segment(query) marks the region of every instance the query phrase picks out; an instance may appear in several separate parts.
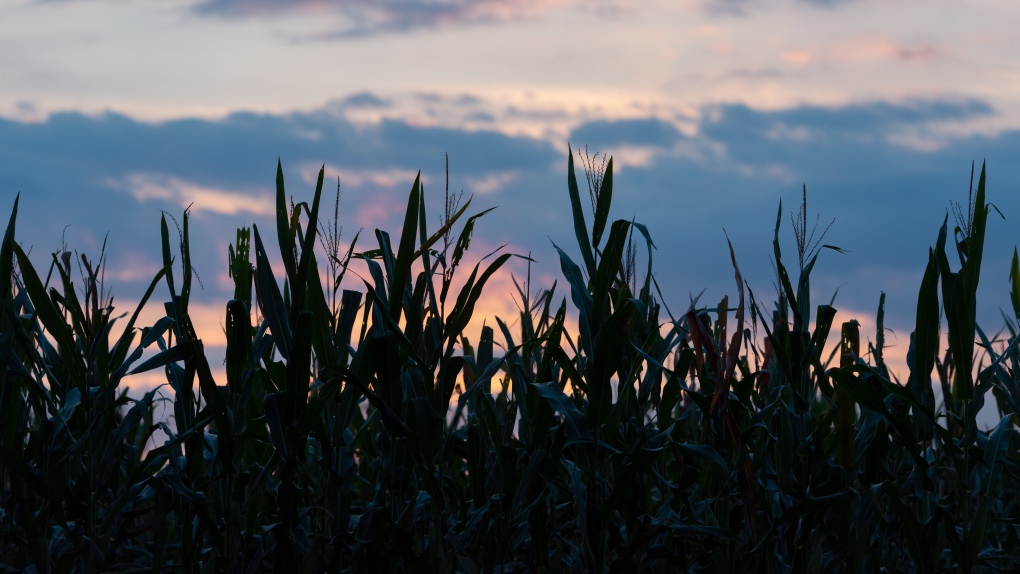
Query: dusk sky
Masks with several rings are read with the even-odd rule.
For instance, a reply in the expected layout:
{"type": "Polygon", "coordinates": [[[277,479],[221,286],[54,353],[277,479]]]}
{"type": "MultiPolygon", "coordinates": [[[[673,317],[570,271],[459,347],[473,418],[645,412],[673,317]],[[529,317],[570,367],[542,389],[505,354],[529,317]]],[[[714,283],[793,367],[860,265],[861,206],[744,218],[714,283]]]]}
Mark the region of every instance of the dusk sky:
{"type": "MultiPolygon", "coordinates": [[[[567,145],[615,157],[614,217],[646,223],[654,242],[656,275],[673,313],[684,312],[693,294],[710,306],[735,290],[723,228],[731,238],[741,270],[760,300],[773,301],[771,242],[779,200],[783,200],[784,255],[796,266],[789,218],[807,184],[809,216],[823,228],[835,218],[826,240],[848,253],[823,252],[816,268],[813,302],[827,302],[836,290],[837,322],[856,318],[872,331],[880,292],[886,291],[893,355],[905,353],[924,264],[952,200],[966,202],[971,162],[988,162],[988,198],[1006,218],[991,214],[978,317],[987,332],[997,331],[1008,303],[1008,265],[1020,236],[1020,48],[1016,33],[1020,3],[1003,1],[741,0],[656,1],[484,0],[251,0],[0,0],[0,217],[6,221],[16,193],[22,194],[17,235],[40,267],[60,247],[64,226],[68,246],[95,257],[109,232],[107,280],[120,310],[127,311],[158,269],[160,209],[178,214],[190,203],[197,265],[205,289],[194,295],[207,312],[204,337],[221,346],[220,316],[231,291],[225,256],[237,226],[255,224],[271,237],[275,164],[282,160],[289,192],[297,201],[310,200],[318,167],[325,163],[329,206],[339,176],[344,240],[364,227],[362,247],[370,248],[375,227],[396,233],[415,173],[421,169],[433,229],[442,209],[444,154],[449,153],[451,190],[473,195],[476,210],[499,205],[478,225],[472,250],[481,256],[500,245],[535,258],[535,287],[561,277],[551,241],[576,255],[566,185],[567,145]]],[[[490,287],[486,313],[512,314],[508,271],[490,287]]]]}

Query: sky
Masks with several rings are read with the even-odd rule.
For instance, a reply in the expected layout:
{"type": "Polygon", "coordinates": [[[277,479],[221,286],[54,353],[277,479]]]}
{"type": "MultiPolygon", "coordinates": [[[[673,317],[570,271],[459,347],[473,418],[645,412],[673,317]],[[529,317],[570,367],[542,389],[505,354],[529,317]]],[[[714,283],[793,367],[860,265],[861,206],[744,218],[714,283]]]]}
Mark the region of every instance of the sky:
{"type": "MultiPolygon", "coordinates": [[[[736,295],[725,237],[731,238],[740,270],[760,301],[774,300],[771,240],[780,204],[786,264],[796,266],[790,221],[806,185],[809,222],[829,231],[823,240],[846,252],[823,251],[813,275],[813,303],[835,301],[838,321],[857,319],[872,340],[880,293],[887,293],[888,355],[904,356],[928,252],[953,201],[966,203],[972,161],[988,163],[988,199],[993,205],[980,292],[979,320],[989,333],[1002,326],[999,309],[1008,309],[1008,271],[1020,219],[1020,52],[1015,33],[1020,3],[992,0],[690,0],[376,0],[144,0],[0,0],[0,215],[21,192],[18,236],[39,266],[64,245],[96,258],[106,237],[107,280],[119,309],[129,311],[158,269],[160,214],[191,207],[193,246],[202,289],[194,295],[209,353],[222,352],[222,308],[232,292],[225,257],[237,226],[256,224],[271,237],[275,168],[281,160],[290,196],[309,201],[319,167],[324,165],[330,202],[338,180],[344,242],[360,230],[367,243],[378,228],[397,233],[414,176],[421,170],[431,225],[438,227],[445,185],[445,154],[449,155],[450,190],[472,196],[476,210],[497,206],[478,226],[472,250],[482,255],[505,243],[510,252],[532,255],[535,288],[561,280],[554,242],[577,258],[565,178],[568,147],[614,157],[614,217],[645,223],[655,244],[654,267],[668,307],[680,314],[700,292],[705,305],[736,295]]],[[[513,315],[510,273],[500,273],[490,288],[479,318],[513,315]]],[[[517,259],[507,270],[519,277],[527,271],[517,259]]]]}

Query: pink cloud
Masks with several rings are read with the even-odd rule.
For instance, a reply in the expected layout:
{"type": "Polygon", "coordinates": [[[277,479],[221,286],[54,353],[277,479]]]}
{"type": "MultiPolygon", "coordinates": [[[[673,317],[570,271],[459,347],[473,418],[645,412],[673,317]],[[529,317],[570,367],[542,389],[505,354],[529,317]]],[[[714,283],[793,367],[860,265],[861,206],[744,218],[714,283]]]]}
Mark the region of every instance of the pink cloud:
{"type": "Polygon", "coordinates": [[[815,57],[808,51],[804,50],[788,50],[781,55],[783,59],[788,62],[798,64],[806,64],[811,62],[815,57]]]}
{"type": "Polygon", "coordinates": [[[884,36],[873,36],[869,35],[833,41],[818,47],[803,49],[793,49],[785,51],[780,55],[785,62],[801,65],[816,62],[858,62],[882,60],[893,60],[908,63],[926,62],[942,57],[943,53],[938,47],[929,43],[905,44],[884,36]]]}
{"type": "Polygon", "coordinates": [[[935,47],[929,45],[925,45],[914,48],[900,48],[896,55],[900,60],[909,61],[922,61],[934,59],[942,56],[935,47]]]}

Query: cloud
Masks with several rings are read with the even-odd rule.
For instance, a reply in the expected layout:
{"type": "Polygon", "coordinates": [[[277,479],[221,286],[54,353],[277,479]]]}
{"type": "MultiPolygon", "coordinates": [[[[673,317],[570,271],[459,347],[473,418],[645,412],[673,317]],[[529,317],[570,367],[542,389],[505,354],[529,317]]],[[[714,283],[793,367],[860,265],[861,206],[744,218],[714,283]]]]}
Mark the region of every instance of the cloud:
{"type": "MultiPolygon", "coordinates": [[[[330,170],[330,173],[335,175],[342,184],[360,188],[370,186],[376,188],[394,188],[401,187],[415,179],[417,172],[409,169],[365,169],[336,167],[330,170]]],[[[314,169],[317,175],[318,165],[314,169]]],[[[312,171],[306,171],[309,175],[312,171]]],[[[425,178],[426,183],[429,178],[425,178]]]]}
{"type": "Polygon", "coordinates": [[[860,0],[799,0],[803,3],[825,8],[832,8],[847,4],[850,4],[856,2],[860,2],[860,0]]]}
{"type": "Polygon", "coordinates": [[[337,102],[335,105],[338,109],[357,108],[379,108],[384,109],[391,106],[390,102],[376,95],[369,92],[360,92],[347,97],[337,102]]]}
{"type": "Polygon", "coordinates": [[[653,118],[610,121],[591,121],[575,128],[570,135],[571,140],[578,143],[585,143],[599,147],[626,145],[659,147],[668,148],[672,146],[683,137],[679,131],[673,124],[653,118]]]}
{"type": "MultiPolygon", "coordinates": [[[[914,100],[900,103],[882,102],[855,104],[844,106],[822,106],[806,105],[779,111],[764,113],[742,105],[727,105],[710,108],[701,127],[702,136],[723,144],[741,157],[757,159],[768,156],[777,157],[793,151],[800,155],[813,147],[829,147],[871,145],[880,142],[899,146],[896,136],[903,133],[927,132],[933,137],[940,137],[937,129],[941,124],[979,119],[992,115],[994,111],[988,104],[981,101],[914,100]],[[786,141],[788,145],[777,148],[769,142],[786,141]]],[[[875,147],[876,152],[883,148],[875,147]]]]}
{"type": "Polygon", "coordinates": [[[492,173],[480,178],[467,178],[466,181],[469,190],[480,195],[491,195],[505,188],[519,176],[514,172],[501,172],[499,173],[492,173]]]}
{"type": "Polygon", "coordinates": [[[796,49],[785,51],[781,58],[790,63],[804,65],[817,62],[832,63],[859,62],[873,60],[892,60],[907,64],[928,62],[943,57],[943,48],[929,42],[908,44],[883,35],[866,34],[829,41],[808,49],[796,49]]]}
{"type": "Polygon", "coordinates": [[[272,195],[267,191],[239,192],[212,188],[199,185],[165,174],[139,173],[128,173],[119,180],[110,180],[111,187],[128,191],[139,203],[151,200],[167,200],[177,204],[182,209],[190,208],[192,213],[210,212],[227,215],[234,215],[244,213],[261,216],[266,216],[275,212],[275,203],[272,195]]]}
{"type": "Polygon", "coordinates": [[[194,10],[199,15],[238,18],[273,16],[283,13],[306,13],[333,14],[341,17],[343,23],[337,31],[325,37],[344,38],[469,24],[511,21],[539,16],[568,2],[564,0],[345,0],[338,1],[312,0],[205,0],[195,5],[194,10]]]}
{"type": "MultiPolygon", "coordinates": [[[[751,0],[703,0],[703,8],[711,14],[722,16],[742,16],[750,14],[754,10],[763,10],[768,9],[770,3],[758,2],[751,0]]],[[[863,0],[793,0],[787,3],[803,5],[824,9],[835,9],[842,6],[861,2],[863,0]]]]}
{"type": "Polygon", "coordinates": [[[579,151],[583,147],[593,153],[613,155],[614,165],[618,170],[624,167],[638,166],[642,167],[650,165],[656,157],[673,148],[682,141],[687,139],[674,124],[655,118],[643,118],[611,121],[597,120],[584,123],[571,131],[569,138],[579,151]]]}
{"type": "Polygon", "coordinates": [[[749,0],[704,0],[703,5],[706,11],[715,15],[741,15],[745,14],[748,8],[749,0]]]}

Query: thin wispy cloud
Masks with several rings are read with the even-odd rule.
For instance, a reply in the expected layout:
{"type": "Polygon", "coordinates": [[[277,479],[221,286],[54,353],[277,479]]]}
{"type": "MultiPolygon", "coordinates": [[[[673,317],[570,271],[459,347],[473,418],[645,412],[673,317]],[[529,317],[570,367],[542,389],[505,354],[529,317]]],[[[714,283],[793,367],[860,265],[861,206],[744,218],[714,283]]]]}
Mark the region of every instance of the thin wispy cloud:
{"type": "MultiPolygon", "coordinates": [[[[776,7],[777,2],[763,2],[759,0],[703,0],[702,5],[705,10],[712,14],[718,15],[743,16],[776,7]]],[[[797,4],[811,7],[833,9],[848,5],[860,3],[864,0],[786,0],[787,3],[797,4]]]]}
{"type": "Polygon", "coordinates": [[[204,0],[193,7],[194,12],[200,15],[233,18],[247,18],[273,16],[283,13],[316,13],[341,17],[337,30],[318,36],[322,38],[347,38],[471,24],[505,22],[537,17],[569,3],[570,0],[347,0],[334,1],[314,0],[204,0]]]}
{"type": "Polygon", "coordinates": [[[192,213],[198,214],[207,212],[228,215],[248,214],[259,216],[267,216],[275,212],[274,197],[267,190],[238,191],[219,189],[196,184],[168,174],[154,173],[129,173],[118,179],[108,181],[111,188],[126,191],[132,195],[136,201],[143,203],[155,200],[161,200],[176,204],[182,209],[190,208],[192,213]]]}
{"type": "Polygon", "coordinates": [[[787,50],[781,54],[783,60],[788,63],[803,65],[810,64],[831,65],[837,63],[852,63],[873,60],[891,60],[906,63],[923,63],[944,57],[944,49],[930,42],[904,43],[884,35],[868,34],[828,41],[811,47],[787,50]]]}

